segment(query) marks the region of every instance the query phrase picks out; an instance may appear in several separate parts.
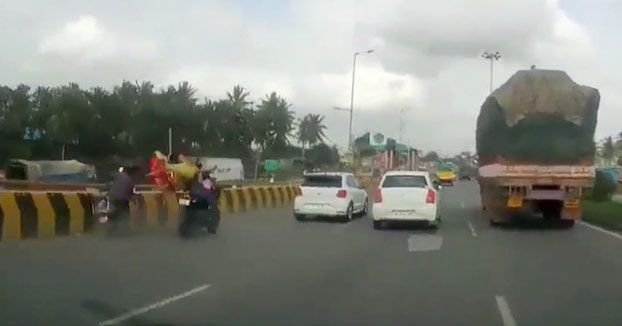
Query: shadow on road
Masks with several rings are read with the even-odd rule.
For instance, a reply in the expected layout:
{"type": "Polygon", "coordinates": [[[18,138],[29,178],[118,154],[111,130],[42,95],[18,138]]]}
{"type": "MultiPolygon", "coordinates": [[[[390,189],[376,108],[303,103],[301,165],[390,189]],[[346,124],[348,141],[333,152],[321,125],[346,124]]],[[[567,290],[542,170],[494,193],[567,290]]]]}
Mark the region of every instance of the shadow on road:
{"type": "Polygon", "coordinates": [[[321,223],[343,224],[344,224],[353,222],[358,219],[364,218],[365,217],[355,215],[352,220],[353,221],[346,222],[344,218],[340,217],[320,216],[308,216],[303,220],[298,222],[307,223],[314,223],[312,222],[321,223]]]}
{"type": "Polygon", "coordinates": [[[384,222],[382,228],[383,231],[402,232],[415,233],[430,234],[434,234],[438,231],[438,227],[429,225],[427,222],[399,221],[392,221],[390,222],[384,222]]]}
{"type": "Polygon", "coordinates": [[[515,218],[510,222],[501,224],[494,226],[502,230],[515,230],[519,231],[542,230],[567,230],[573,227],[573,221],[561,220],[553,220],[530,218],[515,218]]]}

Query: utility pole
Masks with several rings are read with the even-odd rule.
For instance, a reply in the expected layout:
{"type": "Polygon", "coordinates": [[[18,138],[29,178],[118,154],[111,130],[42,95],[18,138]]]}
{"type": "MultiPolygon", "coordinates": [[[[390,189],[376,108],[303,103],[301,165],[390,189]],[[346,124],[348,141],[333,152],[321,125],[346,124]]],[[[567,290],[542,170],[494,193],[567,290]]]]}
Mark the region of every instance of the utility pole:
{"type": "Polygon", "coordinates": [[[169,128],[168,131],[168,142],[169,158],[171,154],[172,156],[172,128],[169,128]]]}
{"type": "Polygon", "coordinates": [[[493,62],[500,59],[501,55],[498,51],[494,52],[495,53],[486,51],[482,55],[483,58],[489,60],[490,62],[490,93],[492,93],[493,89],[493,62]]]}
{"type": "Polygon", "coordinates": [[[398,142],[401,143],[402,141],[402,131],[404,122],[402,116],[403,112],[407,112],[411,109],[410,108],[406,108],[404,107],[400,109],[399,117],[399,121],[398,130],[399,130],[398,137],[398,142]]]}
{"type": "Polygon", "coordinates": [[[349,124],[348,147],[349,151],[352,152],[353,143],[352,142],[352,135],[353,113],[353,107],[354,95],[355,79],[356,59],[359,54],[370,54],[374,52],[374,51],[375,50],[371,49],[370,50],[359,52],[355,52],[353,56],[353,68],[352,75],[351,92],[350,111],[349,124]]]}

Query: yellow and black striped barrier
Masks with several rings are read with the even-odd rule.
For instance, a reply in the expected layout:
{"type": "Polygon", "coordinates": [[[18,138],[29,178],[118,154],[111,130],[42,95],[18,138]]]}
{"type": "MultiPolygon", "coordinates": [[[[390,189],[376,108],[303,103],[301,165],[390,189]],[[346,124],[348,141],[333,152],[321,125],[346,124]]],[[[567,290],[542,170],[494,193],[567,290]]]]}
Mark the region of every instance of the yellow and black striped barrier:
{"type": "Polygon", "coordinates": [[[16,240],[26,238],[39,238],[87,232],[92,228],[95,223],[93,204],[93,194],[86,192],[56,192],[36,191],[28,192],[0,191],[0,240],[16,240]]]}
{"type": "MultiPolygon", "coordinates": [[[[267,186],[235,187],[222,189],[218,204],[222,213],[237,213],[250,211],[263,208],[281,207],[292,204],[296,196],[301,193],[298,185],[279,185],[275,186],[267,186]]],[[[178,224],[179,214],[178,194],[168,193],[163,193],[159,191],[148,191],[144,192],[140,192],[136,201],[130,205],[131,215],[131,222],[134,227],[143,227],[174,226],[178,224]]]]}
{"type": "Polygon", "coordinates": [[[301,193],[298,185],[278,185],[276,186],[256,186],[224,189],[221,194],[219,205],[222,212],[231,213],[245,212],[257,209],[264,208],[281,207],[292,204],[296,196],[301,193]]]}
{"type": "MultiPolygon", "coordinates": [[[[59,192],[51,191],[0,191],[0,240],[15,240],[29,238],[40,238],[81,233],[90,231],[97,222],[94,209],[95,198],[93,193],[85,192],[65,191],[59,192]]],[[[223,189],[219,201],[219,206],[222,213],[233,213],[246,212],[263,208],[283,207],[292,204],[296,196],[302,194],[298,185],[275,185],[267,186],[235,187],[223,189]]],[[[139,193],[136,199],[130,206],[130,221],[133,228],[174,227],[178,225],[180,208],[178,202],[178,194],[158,191],[145,191],[139,193]]]]}

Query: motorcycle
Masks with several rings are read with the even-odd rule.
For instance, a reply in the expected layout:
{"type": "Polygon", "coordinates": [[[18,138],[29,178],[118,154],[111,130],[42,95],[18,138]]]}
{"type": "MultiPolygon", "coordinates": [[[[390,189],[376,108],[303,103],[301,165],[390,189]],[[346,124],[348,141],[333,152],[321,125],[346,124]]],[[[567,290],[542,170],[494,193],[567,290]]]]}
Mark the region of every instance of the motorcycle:
{"type": "MultiPolygon", "coordinates": [[[[198,190],[194,189],[184,193],[178,200],[180,207],[180,222],[178,230],[180,236],[184,238],[190,237],[201,231],[206,231],[210,234],[215,234],[217,230],[220,220],[220,212],[216,204],[212,207],[209,200],[198,190]]],[[[215,200],[212,202],[217,203],[220,196],[220,192],[213,182],[211,190],[215,196],[215,200]]]]}

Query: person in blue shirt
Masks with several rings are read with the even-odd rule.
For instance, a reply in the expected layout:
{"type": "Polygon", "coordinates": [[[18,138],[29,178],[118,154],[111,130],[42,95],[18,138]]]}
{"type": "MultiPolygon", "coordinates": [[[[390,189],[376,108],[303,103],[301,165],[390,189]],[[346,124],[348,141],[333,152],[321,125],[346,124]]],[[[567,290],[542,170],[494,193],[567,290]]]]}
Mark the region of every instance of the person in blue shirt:
{"type": "Polygon", "coordinates": [[[109,232],[112,233],[118,232],[119,225],[122,224],[129,226],[130,208],[130,201],[134,198],[136,179],[138,177],[140,170],[138,166],[129,166],[120,168],[118,173],[115,176],[110,188],[108,195],[112,209],[110,216],[109,214],[111,225],[109,232]]]}

